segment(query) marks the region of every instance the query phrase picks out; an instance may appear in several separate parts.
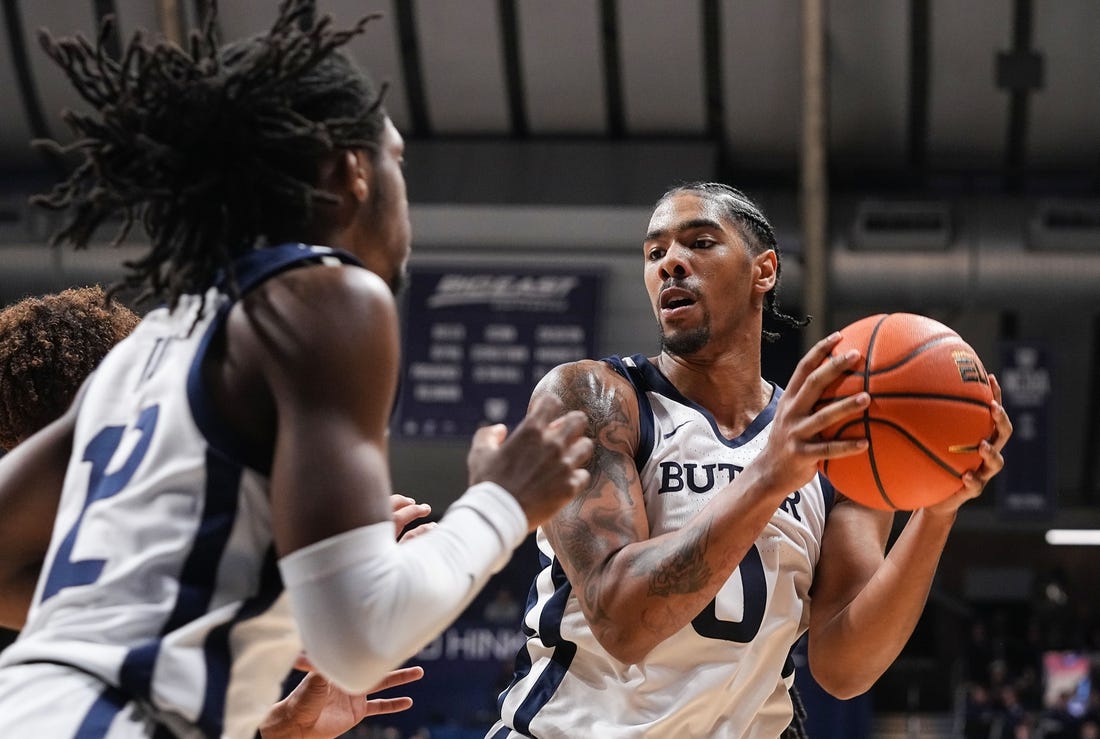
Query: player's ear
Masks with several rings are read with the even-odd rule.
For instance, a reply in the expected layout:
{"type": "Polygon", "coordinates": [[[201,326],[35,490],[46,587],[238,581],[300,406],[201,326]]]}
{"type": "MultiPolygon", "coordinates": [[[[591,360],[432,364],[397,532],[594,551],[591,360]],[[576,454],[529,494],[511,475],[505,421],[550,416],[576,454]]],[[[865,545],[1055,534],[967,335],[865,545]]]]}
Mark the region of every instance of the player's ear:
{"type": "Polygon", "coordinates": [[[754,280],[758,289],[762,292],[767,292],[774,288],[777,280],[778,262],[778,257],[774,249],[768,249],[753,258],[754,280]]]}
{"type": "Polygon", "coordinates": [[[335,153],[322,162],[318,176],[318,188],[338,196],[342,200],[349,197],[359,204],[366,202],[370,194],[371,163],[363,153],[350,150],[343,150],[335,153]]]}
{"type": "Polygon", "coordinates": [[[351,194],[360,203],[365,203],[370,196],[371,164],[367,156],[362,151],[346,151],[344,161],[351,194]]]}

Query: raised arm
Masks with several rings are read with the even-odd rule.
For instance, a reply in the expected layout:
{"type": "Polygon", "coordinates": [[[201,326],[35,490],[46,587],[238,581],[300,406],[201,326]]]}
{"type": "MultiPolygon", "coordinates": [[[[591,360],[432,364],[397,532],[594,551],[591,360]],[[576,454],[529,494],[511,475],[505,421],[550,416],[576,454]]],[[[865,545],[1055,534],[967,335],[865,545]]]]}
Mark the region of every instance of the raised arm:
{"type": "Polygon", "coordinates": [[[874,511],[847,500],[840,501],[829,516],[813,586],[808,650],[810,669],[823,688],[838,698],[849,698],[867,691],[895,660],[910,637],[922,613],[944,547],[960,506],[978,495],[989,481],[1004,467],[1001,452],[1013,429],[1001,404],[1001,390],[994,377],[990,376],[995,398],[990,408],[995,422],[994,437],[981,443],[982,466],[961,476],[959,492],[941,504],[914,512],[887,556],[883,554],[893,516],[890,512],[874,511]]]}
{"type": "Polygon", "coordinates": [[[583,415],[561,416],[560,404],[546,402],[535,408],[509,437],[502,426],[479,430],[470,457],[473,486],[448,509],[436,528],[399,547],[393,539],[386,433],[395,392],[398,362],[396,310],[388,287],[371,272],[351,268],[310,267],[289,272],[262,285],[229,320],[230,342],[244,352],[245,364],[259,368],[270,391],[277,419],[271,487],[274,532],[284,582],[309,656],[324,674],[348,692],[365,691],[450,623],[536,524],[555,511],[588,480],[583,466],[592,444],[582,437],[583,415]]]}
{"type": "Polygon", "coordinates": [[[641,485],[633,462],[640,426],[633,387],[604,364],[586,361],[558,367],[536,388],[535,398],[551,395],[561,398],[567,408],[582,409],[589,414],[589,433],[596,445],[589,487],[554,518],[544,529],[578,597],[582,609],[597,639],[610,654],[627,664],[639,661],[656,645],[689,623],[714,598],[785,497],[813,477],[819,458],[859,453],[866,447],[863,441],[820,443],[814,437],[831,422],[858,413],[867,399],[856,397],[812,413],[813,403],[827,384],[855,360],[854,355],[821,364],[836,340],[833,336],[812,349],[800,363],[778,408],[768,448],[682,528],[652,538],[648,528],[641,485]]]}

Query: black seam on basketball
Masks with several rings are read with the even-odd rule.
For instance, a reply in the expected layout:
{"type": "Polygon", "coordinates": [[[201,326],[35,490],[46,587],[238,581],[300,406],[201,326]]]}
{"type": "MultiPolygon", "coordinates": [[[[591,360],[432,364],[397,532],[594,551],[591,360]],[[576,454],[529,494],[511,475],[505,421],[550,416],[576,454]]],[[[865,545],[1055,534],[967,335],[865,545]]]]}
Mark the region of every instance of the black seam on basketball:
{"type": "Polygon", "coordinates": [[[962,473],[952,467],[946,462],[941,459],[930,449],[923,444],[903,427],[893,422],[881,419],[875,418],[870,423],[880,424],[891,428],[899,432],[930,459],[946,471],[957,477],[961,476],[962,473]]]}
{"type": "Polygon", "coordinates": [[[878,333],[889,314],[882,317],[874,326],[868,339],[866,354],[864,358],[864,367],[862,372],[864,380],[864,390],[870,393],[870,382],[872,355],[878,333]]]}
{"type": "MultiPolygon", "coordinates": [[[[897,508],[892,502],[886,492],[879,475],[870,428],[870,406],[864,410],[862,415],[864,430],[864,436],[868,442],[867,452],[874,481],[880,495],[885,503],[892,508],[897,508]]],[[[879,331],[890,314],[886,314],[876,324],[869,337],[866,355],[864,359],[864,390],[870,395],[871,364],[875,342],[879,331]]]]}
{"type": "MultiPolygon", "coordinates": [[[[887,393],[875,392],[872,399],[877,401],[888,400],[924,400],[939,401],[947,403],[956,403],[984,408],[988,408],[988,402],[978,399],[962,397],[955,395],[931,393],[887,393]]],[[[853,396],[854,394],[819,399],[814,402],[813,410],[816,411],[827,406],[844,400],[853,396]]]]}
{"type": "MultiPolygon", "coordinates": [[[[962,341],[956,335],[948,334],[929,341],[913,350],[907,355],[903,357],[893,364],[879,368],[871,369],[869,361],[867,367],[868,374],[877,374],[891,371],[906,364],[917,356],[932,348],[949,340],[962,341]]],[[[960,350],[964,348],[960,345],[960,350]]]]}
{"type": "MultiPolygon", "coordinates": [[[[989,405],[987,401],[971,398],[961,397],[956,395],[932,393],[886,393],[876,392],[873,396],[875,400],[895,400],[899,399],[922,400],[930,400],[957,403],[985,408],[989,405]]],[[[838,401],[843,398],[837,398],[838,401]]]]}
{"type": "MultiPolygon", "coordinates": [[[[880,477],[874,451],[874,446],[871,440],[870,432],[868,427],[867,431],[869,460],[872,474],[874,481],[880,495],[885,503],[892,508],[897,510],[897,506],[893,503],[887,494],[880,477]]],[[[869,422],[864,425],[869,427],[869,422]]]]}

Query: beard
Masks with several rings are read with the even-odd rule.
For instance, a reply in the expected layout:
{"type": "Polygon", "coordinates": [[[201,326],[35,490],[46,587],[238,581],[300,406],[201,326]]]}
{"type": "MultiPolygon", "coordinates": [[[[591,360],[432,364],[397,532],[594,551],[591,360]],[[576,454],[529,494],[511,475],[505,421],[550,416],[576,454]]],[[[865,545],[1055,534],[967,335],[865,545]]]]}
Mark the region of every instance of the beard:
{"type": "Polygon", "coordinates": [[[664,328],[658,325],[660,347],[662,351],[674,356],[684,356],[694,354],[706,346],[710,338],[710,328],[708,324],[670,336],[664,332],[664,328]]]}

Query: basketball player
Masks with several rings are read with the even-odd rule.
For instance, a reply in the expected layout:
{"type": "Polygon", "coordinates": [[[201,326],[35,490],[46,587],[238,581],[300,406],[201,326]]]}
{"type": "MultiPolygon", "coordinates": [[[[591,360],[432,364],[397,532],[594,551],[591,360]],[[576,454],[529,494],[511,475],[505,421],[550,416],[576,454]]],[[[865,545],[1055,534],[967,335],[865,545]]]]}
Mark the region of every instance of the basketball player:
{"type": "Polygon", "coordinates": [[[0,459],[0,498],[1,538],[16,536],[30,553],[54,530],[23,634],[0,658],[0,736],[97,737],[252,737],[302,645],[317,669],[347,692],[363,693],[450,623],[527,534],[587,484],[591,441],[583,436],[583,413],[562,414],[560,401],[539,401],[510,436],[498,425],[477,432],[469,456],[471,488],[449,508],[436,529],[399,547],[393,539],[386,432],[399,362],[394,298],[410,249],[401,137],[385,114],[378,92],[338,49],[366,25],[339,32],[305,0],[285,0],[270,33],[222,48],[216,44],[213,13],[187,49],[131,38],[117,63],[98,43],[43,37],[46,52],[59,63],[93,111],[66,114],[84,162],[45,199],[48,205],[73,208],[61,237],[83,246],[106,218],[142,219],[152,246],[130,266],[127,282],[164,301],[105,357],[65,415],[0,459]],[[53,527],[33,503],[59,496],[53,527]]]}
{"type": "MultiPolygon", "coordinates": [[[[29,297],[0,310],[0,449],[11,449],[66,411],[81,385],[111,348],[137,327],[140,317],[117,301],[109,301],[100,286],[88,286],[39,297],[29,297]]],[[[413,703],[409,697],[363,699],[363,695],[346,693],[312,670],[294,687],[290,694],[271,708],[260,727],[261,737],[273,739],[284,736],[300,739],[332,739],[350,730],[367,716],[406,711],[413,703]]],[[[0,576],[0,623],[16,629],[23,625],[34,585],[26,576],[9,583],[0,576]]],[[[430,514],[430,507],[405,496],[395,495],[391,497],[397,534],[414,520],[430,514]]],[[[392,671],[372,692],[379,691],[417,680],[424,675],[421,667],[413,667],[392,671]]],[[[3,568],[5,540],[0,542],[0,575],[10,574],[3,568]]],[[[405,540],[433,527],[430,523],[412,530],[405,540]]],[[[294,665],[301,670],[313,669],[304,656],[294,665]]],[[[9,644],[15,632],[6,630],[0,648],[9,644]]]]}
{"type": "Polygon", "coordinates": [[[825,362],[839,335],[819,341],[799,362],[785,390],[761,378],[761,336],[768,338],[764,316],[782,326],[804,323],[780,312],[775,298],[780,269],[773,230],[759,208],[738,191],[722,185],[700,183],[672,189],[658,201],[643,244],[644,280],[660,328],[661,354],[576,362],[557,367],[535,388],[534,401],[550,396],[587,413],[595,449],[590,487],[538,531],[544,569],[534,583],[532,604],[523,618],[528,639],[517,658],[514,680],[499,698],[501,718],[488,737],[708,737],[770,739],[799,731],[789,694],[794,672],[788,656],[799,635],[809,630],[809,661],[815,678],[830,694],[847,699],[866,691],[898,655],[919,619],[940,554],[960,505],[975,497],[1004,464],[1000,452],[1012,430],[993,379],[995,437],[981,443],[982,466],[961,476],[958,493],[940,505],[915,512],[885,559],[892,515],[849,502],[816,471],[819,460],[866,453],[867,440],[821,442],[817,434],[830,424],[859,414],[869,401],[866,393],[813,410],[822,389],[858,361],[855,351],[825,362]]]}

